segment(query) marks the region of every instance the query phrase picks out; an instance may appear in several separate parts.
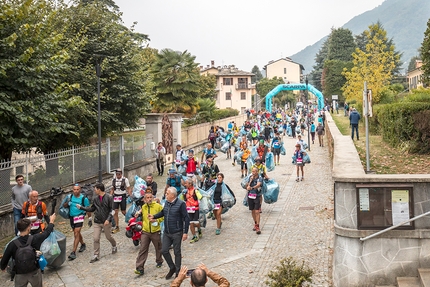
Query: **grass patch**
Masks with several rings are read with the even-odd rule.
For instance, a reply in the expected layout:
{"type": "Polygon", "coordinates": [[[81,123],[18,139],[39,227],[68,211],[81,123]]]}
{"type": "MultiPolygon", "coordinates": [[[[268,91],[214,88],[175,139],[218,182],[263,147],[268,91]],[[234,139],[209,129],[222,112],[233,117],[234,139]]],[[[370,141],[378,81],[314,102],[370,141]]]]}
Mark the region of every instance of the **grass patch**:
{"type": "MultiPolygon", "coordinates": [[[[397,148],[391,146],[383,141],[380,135],[371,135],[369,137],[369,150],[370,169],[378,174],[425,174],[430,173],[430,154],[411,154],[406,151],[401,146],[397,148]]],[[[354,142],[364,170],[366,167],[366,144],[365,127],[364,120],[360,122],[359,127],[360,140],[354,142]]],[[[332,114],[332,117],[342,135],[346,135],[350,136],[351,130],[348,117],[343,116],[343,114],[332,114]]]]}

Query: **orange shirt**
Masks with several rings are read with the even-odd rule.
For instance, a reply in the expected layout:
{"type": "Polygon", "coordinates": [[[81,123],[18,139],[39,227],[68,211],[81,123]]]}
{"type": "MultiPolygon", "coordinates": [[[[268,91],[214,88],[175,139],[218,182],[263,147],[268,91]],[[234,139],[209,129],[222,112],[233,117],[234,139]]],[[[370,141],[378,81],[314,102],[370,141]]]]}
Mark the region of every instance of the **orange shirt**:
{"type": "MultiPolygon", "coordinates": [[[[27,217],[32,217],[36,216],[36,219],[31,219],[32,223],[31,224],[31,229],[34,230],[39,228],[40,226],[44,231],[45,225],[41,219],[37,218],[37,206],[39,202],[38,200],[35,205],[32,205],[29,201],[25,201],[23,205],[22,210],[22,214],[27,217]],[[28,211],[26,214],[27,209],[27,205],[29,205],[28,207],[28,211]]],[[[47,215],[47,208],[45,203],[44,202],[40,202],[41,203],[42,211],[42,216],[47,215]]]]}
{"type": "Polygon", "coordinates": [[[246,161],[251,153],[252,152],[248,149],[245,149],[243,152],[242,158],[241,159],[242,161],[246,161]]]}
{"type": "Polygon", "coordinates": [[[195,191],[194,188],[190,190],[187,190],[187,193],[185,194],[186,206],[187,207],[195,207],[195,210],[198,210],[199,204],[198,199],[194,199],[197,198],[197,195],[195,195],[195,191]]]}

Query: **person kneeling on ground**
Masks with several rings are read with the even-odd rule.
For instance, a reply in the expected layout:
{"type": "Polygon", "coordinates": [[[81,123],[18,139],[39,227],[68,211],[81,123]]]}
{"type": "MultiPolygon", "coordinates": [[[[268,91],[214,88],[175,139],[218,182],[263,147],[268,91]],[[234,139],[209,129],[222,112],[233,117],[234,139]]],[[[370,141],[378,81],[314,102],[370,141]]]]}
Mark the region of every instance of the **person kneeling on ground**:
{"type": "MultiPolygon", "coordinates": [[[[190,278],[190,282],[191,286],[196,287],[201,287],[205,286],[208,280],[207,276],[218,285],[217,286],[227,287],[231,286],[228,280],[220,275],[216,273],[211,271],[202,263],[191,273],[190,278]]],[[[177,287],[181,285],[184,279],[188,278],[187,274],[188,270],[187,266],[183,266],[178,274],[178,277],[172,282],[171,287],[177,287]]]]}

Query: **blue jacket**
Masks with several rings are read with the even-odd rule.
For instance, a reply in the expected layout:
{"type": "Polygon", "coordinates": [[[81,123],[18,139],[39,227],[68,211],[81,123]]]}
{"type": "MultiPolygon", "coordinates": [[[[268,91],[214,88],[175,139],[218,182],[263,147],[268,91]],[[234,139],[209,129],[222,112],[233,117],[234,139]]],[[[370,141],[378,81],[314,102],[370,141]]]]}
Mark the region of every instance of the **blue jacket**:
{"type": "Polygon", "coordinates": [[[360,118],[360,114],[356,111],[352,111],[350,114],[349,118],[350,120],[350,124],[358,124],[361,117],[360,118]]]}
{"type": "Polygon", "coordinates": [[[166,201],[163,210],[153,216],[155,220],[164,216],[164,222],[165,226],[163,231],[168,234],[172,234],[180,232],[187,234],[189,230],[190,219],[188,214],[186,208],[185,202],[177,198],[172,202],[166,201]]]}

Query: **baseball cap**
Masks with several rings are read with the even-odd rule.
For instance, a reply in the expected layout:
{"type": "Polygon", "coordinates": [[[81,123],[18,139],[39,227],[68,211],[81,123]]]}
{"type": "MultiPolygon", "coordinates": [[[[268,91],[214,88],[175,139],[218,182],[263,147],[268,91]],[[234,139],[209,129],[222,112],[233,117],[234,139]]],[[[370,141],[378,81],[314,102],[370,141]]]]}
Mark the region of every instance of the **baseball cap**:
{"type": "Polygon", "coordinates": [[[174,169],[169,169],[169,173],[172,174],[172,173],[176,173],[176,170],[174,169]]]}
{"type": "Polygon", "coordinates": [[[115,170],[116,173],[122,173],[122,170],[118,168],[118,169],[115,170]]]}

